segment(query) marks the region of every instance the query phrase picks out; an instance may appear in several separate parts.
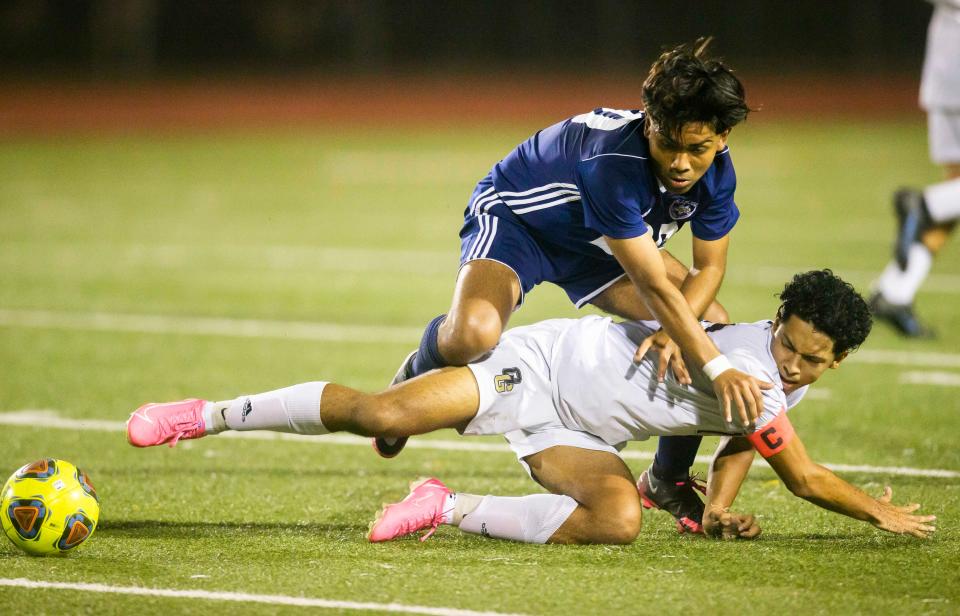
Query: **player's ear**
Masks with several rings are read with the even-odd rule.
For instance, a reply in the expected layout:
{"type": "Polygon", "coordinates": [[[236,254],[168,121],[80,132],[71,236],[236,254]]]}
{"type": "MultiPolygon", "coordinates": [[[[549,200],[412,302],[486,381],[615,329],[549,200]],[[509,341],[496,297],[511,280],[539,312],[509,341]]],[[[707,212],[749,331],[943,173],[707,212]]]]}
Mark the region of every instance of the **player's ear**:
{"type": "Polygon", "coordinates": [[[831,363],[830,368],[835,369],[839,367],[841,361],[848,356],[849,352],[846,351],[835,357],[834,361],[831,363]]]}
{"type": "Polygon", "coordinates": [[[730,128],[718,134],[718,150],[723,149],[726,145],[727,140],[730,133],[730,128]]]}

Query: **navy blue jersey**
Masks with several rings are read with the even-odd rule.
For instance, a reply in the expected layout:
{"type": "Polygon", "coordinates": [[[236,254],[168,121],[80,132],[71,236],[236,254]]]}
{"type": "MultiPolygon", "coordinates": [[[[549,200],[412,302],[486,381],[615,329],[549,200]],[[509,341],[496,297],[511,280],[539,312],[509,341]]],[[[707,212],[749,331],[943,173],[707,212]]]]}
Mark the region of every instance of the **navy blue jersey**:
{"type": "Polygon", "coordinates": [[[665,190],[655,176],[644,131],[644,112],[599,108],[593,111],[573,117],[538,132],[495,165],[486,179],[488,188],[475,194],[466,212],[467,218],[483,214],[511,218],[523,225],[537,242],[593,257],[609,258],[610,251],[601,236],[621,239],[639,236],[651,228],[656,245],[661,246],[688,221],[694,236],[704,240],[714,240],[725,236],[735,224],[740,214],[734,200],[736,179],[728,148],[723,148],[702,178],[685,195],[676,195],[665,190]]]}

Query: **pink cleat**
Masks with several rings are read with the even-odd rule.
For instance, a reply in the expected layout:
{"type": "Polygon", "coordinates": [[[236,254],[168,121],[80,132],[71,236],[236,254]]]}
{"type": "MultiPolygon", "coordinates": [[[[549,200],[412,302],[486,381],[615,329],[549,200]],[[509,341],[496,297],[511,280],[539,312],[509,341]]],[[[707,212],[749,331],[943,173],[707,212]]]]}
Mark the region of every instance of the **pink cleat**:
{"type": "Polygon", "coordinates": [[[136,410],[127,421],[127,439],[130,444],[137,447],[149,447],[168,443],[171,448],[180,440],[201,438],[206,434],[203,415],[204,407],[207,401],[199,399],[188,399],[177,402],[145,404],[136,410]]]}
{"type": "Polygon", "coordinates": [[[430,537],[451,511],[446,510],[448,497],[452,493],[442,482],[435,478],[422,478],[410,484],[410,493],[402,501],[384,506],[370,526],[367,538],[372,542],[388,541],[429,527],[429,531],[419,538],[423,542],[430,537]]]}

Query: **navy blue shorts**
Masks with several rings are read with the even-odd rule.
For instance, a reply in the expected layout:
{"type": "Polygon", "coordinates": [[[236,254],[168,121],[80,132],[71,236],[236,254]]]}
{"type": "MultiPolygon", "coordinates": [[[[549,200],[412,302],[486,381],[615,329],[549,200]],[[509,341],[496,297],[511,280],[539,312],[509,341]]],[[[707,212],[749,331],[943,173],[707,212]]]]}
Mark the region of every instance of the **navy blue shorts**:
{"type": "MultiPolygon", "coordinates": [[[[460,232],[461,244],[460,267],[473,260],[487,259],[499,262],[512,269],[518,277],[522,291],[518,305],[523,303],[523,296],[538,284],[545,281],[554,283],[563,289],[577,308],[584,306],[626,273],[614,258],[602,259],[570,251],[558,246],[537,242],[524,225],[510,215],[500,216],[494,213],[472,214],[469,205],[463,226],[460,232]]],[[[477,186],[470,200],[471,204],[483,193],[493,188],[489,178],[485,178],[477,186]]]]}

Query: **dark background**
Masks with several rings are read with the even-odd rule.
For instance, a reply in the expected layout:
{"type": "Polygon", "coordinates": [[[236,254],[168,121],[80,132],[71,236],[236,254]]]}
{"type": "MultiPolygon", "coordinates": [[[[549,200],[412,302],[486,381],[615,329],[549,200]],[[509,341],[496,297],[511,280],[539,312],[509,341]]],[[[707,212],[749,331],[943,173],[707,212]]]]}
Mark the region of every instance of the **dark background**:
{"type": "Polygon", "coordinates": [[[202,0],[195,2],[164,0],[8,0],[0,3],[0,75],[20,79],[59,77],[116,80],[233,73],[280,75],[300,75],[318,72],[350,75],[389,72],[490,72],[627,73],[645,69],[664,45],[690,40],[705,33],[716,36],[715,50],[738,69],[771,73],[821,72],[878,76],[918,72],[931,5],[920,0],[730,0],[723,2],[691,2],[591,0],[572,2],[486,0],[482,2],[359,0],[202,0]]]}

